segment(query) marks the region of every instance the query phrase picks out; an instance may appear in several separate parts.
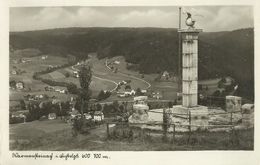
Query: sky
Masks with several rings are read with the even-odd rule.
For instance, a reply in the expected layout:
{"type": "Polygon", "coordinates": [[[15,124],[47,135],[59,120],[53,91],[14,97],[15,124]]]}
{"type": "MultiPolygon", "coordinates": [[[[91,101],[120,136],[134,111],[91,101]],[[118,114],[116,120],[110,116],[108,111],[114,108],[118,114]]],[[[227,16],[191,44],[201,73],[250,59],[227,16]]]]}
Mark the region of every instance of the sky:
{"type": "MultiPolygon", "coordinates": [[[[98,6],[100,7],[14,7],[10,8],[10,31],[26,31],[57,28],[76,27],[150,27],[173,28],[178,28],[178,8],[180,7],[172,6],[155,6],[151,7],[147,6],[132,6],[121,7],[117,6],[105,7],[98,6]]],[[[196,22],[195,27],[200,28],[207,32],[228,31],[243,28],[254,27],[253,10],[252,6],[202,6],[190,7],[187,6],[182,8],[182,28],[186,27],[184,21],[186,17],[186,12],[190,12],[193,18],[196,22]]]]}

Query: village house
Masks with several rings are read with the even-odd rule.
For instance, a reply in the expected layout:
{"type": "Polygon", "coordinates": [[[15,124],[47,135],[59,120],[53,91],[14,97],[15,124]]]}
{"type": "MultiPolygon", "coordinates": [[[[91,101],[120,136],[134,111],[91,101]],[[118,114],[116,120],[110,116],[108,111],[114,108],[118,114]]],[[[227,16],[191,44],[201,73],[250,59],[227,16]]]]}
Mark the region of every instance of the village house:
{"type": "Polygon", "coordinates": [[[22,118],[26,118],[25,113],[28,113],[28,111],[15,111],[17,112],[13,112],[11,116],[12,117],[22,118]]]}
{"type": "Polygon", "coordinates": [[[56,87],[55,92],[60,92],[62,90],[58,88],[57,89],[56,87]]]}
{"type": "Polygon", "coordinates": [[[67,90],[63,89],[59,91],[61,92],[59,93],[66,94],[67,92],[67,90]]]}
{"type": "Polygon", "coordinates": [[[12,75],[16,75],[17,73],[17,71],[16,70],[12,70],[11,73],[12,75]]]}
{"type": "Polygon", "coordinates": [[[116,61],[118,60],[114,61],[114,64],[118,64],[116,65],[120,64],[120,61],[116,61]]]}
{"type": "Polygon", "coordinates": [[[153,93],[153,98],[157,99],[161,99],[162,97],[162,93],[161,95],[158,91],[157,93],[153,93]]]}
{"type": "Polygon", "coordinates": [[[48,86],[47,85],[44,89],[46,90],[44,91],[54,91],[54,87],[48,86]]]}
{"type": "Polygon", "coordinates": [[[161,79],[166,80],[168,80],[170,78],[170,74],[166,71],[164,71],[161,77],[161,79]]]}
{"type": "Polygon", "coordinates": [[[15,64],[18,64],[18,60],[14,59],[16,60],[13,60],[14,65],[15,64]]]}
{"type": "Polygon", "coordinates": [[[136,91],[135,93],[135,90],[130,90],[132,91],[125,91],[124,94],[127,95],[135,95],[136,91]]]}
{"type": "Polygon", "coordinates": [[[50,113],[49,112],[48,117],[49,120],[53,120],[57,118],[57,117],[56,113],[50,113]]]}
{"type": "Polygon", "coordinates": [[[144,94],[148,92],[147,91],[146,89],[142,89],[141,92],[142,93],[144,94]]]}
{"type": "Polygon", "coordinates": [[[48,68],[49,69],[53,69],[55,67],[53,65],[49,65],[48,68]]]}
{"type": "Polygon", "coordinates": [[[93,117],[94,121],[103,121],[104,117],[104,116],[103,112],[99,111],[95,111],[94,114],[94,119],[93,117]]]}
{"type": "Polygon", "coordinates": [[[73,71],[73,76],[77,78],[79,78],[79,74],[78,71],[73,71]]]}
{"type": "Polygon", "coordinates": [[[85,119],[89,120],[93,118],[92,117],[89,113],[84,113],[83,116],[84,114],[85,119]]]}
{"type": "Polygon", "coordinates": [[[26,121],[26,114],[30,112],[27,110],[24,111],[18,111],[14,112],[11,114],[11,118],[18,118],[23,119],[24,124],[26,121]]]}
{"type": "Polygon", "coordinates": [[[21,61],[22,63],[26,63],[32,61],[30,59],[22,58],[21,61]]]}
{"type": "Polygon", "coordinates": [[[79,111],[77,110],[73,107],[72,111],[70,112],[71,118],[75,118],[76,116],[80,115],[79,111]]]}
{"type": "Polygon", "coordinates": [[[16,88],[20,90],[23,89],[24,89],[24,83],[20,81],[16,83],[16,88]]]}
{"type": "Polygon", "coordinates": [[[120,97],[126,97],[135,95],[136,91],[132,89],[126,89],[125,91],[121,90],[117,92],[119,98],[120,97]]]}
{"type": "Polygon", "coordinates": [[[34,98],[37,100],[42,99],[46,96],[42,94],[38,94],[37,96],[36,94],[34,98]]]}
{"type": "Polygon", "coordinates": [[[42,60],[46,60],[48,57],[48,55],[43,56],[41,58],[42,60]]]}

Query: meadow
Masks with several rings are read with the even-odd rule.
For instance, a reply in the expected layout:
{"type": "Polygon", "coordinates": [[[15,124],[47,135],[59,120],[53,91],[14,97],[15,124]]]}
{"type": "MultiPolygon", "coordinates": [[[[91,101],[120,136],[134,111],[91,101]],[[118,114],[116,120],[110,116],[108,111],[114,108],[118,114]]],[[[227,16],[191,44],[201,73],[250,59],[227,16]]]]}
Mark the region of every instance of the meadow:
{"type": "MultiPolygon", "coordinates": [[[[172,134],[167,134],[167,139],[163,138],[163,134],[158,132],[149,132],[133,128],[134,132],[133,138],[129,139],[126,135],[122,136],[113,133],[113,130],[108,138],[107,134],[106,125],[101,125],[95,129],[93,129],[87,134],[80,134],[76,137],[72,136],[71,126],[59,119],[54,120],[38,121],[22,124],[10,124],[10,150],[21,150],[62,151],[70,150],[87,151],[182,151],[187,150],[191,151],[202,150],[254,150],[254,130],[250,129],[241,131],[236,131],[232,133],[228,132],[209,132],[205,131],[194,132],[190,135],[184,133],[176,135],[173,142],[172,134]]],[[[120,127],[117,131],[120,131],[120,127]]]]}
{"type": "Polygon", "coordinates": [[[34,72],[38,72],[44,70],[46,70],[49,66],[62,65],[67,63],[68,62],[67,58],[61,57],[60,56],[48,55],[48,58],[44,60],[40,57],[42,57],[41,51],[40,53],[39,50],[33,49],[27,49],[25,50],[17,50],[13,52],[10,52],[10,66],[9,64],[10,71],[13,70],[18,69],[24,71],[23,73],[14,75],[12,74],[9,75],[9,80],[22,81],[25,85],[25,89],[20,91],[14,90],[9,89],[9,100],[13,100],[10,105],[11,106],[17,104],[15,100],[19,101],[20,99],[24,99],[23,95],[32,94],[46,94],[50,96],[50,97],[54,96],[59,99],[64,100],[68,100],[70,97],[70,95],[66,95],[55,92],[47,91],[46,92],[44,88],[49,85],[37,80],[32,79],[34,72]],[[20,62],[14,62],[15,60],[18,61],[23,58],[30,60],[24,63],[20,62]]]}

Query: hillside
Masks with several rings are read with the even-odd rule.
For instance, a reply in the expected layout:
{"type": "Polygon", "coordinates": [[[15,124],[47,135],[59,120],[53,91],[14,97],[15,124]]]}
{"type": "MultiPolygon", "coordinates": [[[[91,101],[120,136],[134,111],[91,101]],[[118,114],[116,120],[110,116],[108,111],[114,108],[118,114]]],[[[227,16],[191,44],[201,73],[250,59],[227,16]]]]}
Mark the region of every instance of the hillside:
{"type": "MultiPolygon", "coordinates": [[[[72,54],[79,58],[86,58],[87,54],[91,52],[97,52],[99,58],[119,56],[124,56],[127,62],[137,64],[139,66],[138,70],[143,73],[157,73],[168,70],[176,73],[177,69],[178,53],[178,36],[177,29],[153,28],[66,28],[62,29],[54,29],[37,31],[19,32],[10,32],[10,47],[13,49],[35,48],[40,50],[44,53],[50,53],[64,56],[68,54],[72,54]]],[[[254,84],[254,40],[253,28],[231,31],[208,33],[201,33],[199,47],[199,79],[205,79],[229,75],[235,78],[241,86],[241,95],[253,98],[254,84]]]]}

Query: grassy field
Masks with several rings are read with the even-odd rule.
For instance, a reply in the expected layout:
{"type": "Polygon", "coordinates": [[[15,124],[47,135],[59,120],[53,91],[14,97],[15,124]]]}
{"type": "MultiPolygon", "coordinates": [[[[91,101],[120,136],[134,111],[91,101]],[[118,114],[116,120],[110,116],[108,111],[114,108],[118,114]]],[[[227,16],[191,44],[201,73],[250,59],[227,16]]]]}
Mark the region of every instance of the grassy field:
{"type": "Polygon", "coordinates": [[[188,134],[184,134],[176,135],[175,141],[172,141],[172,134],[167,135],[167,140],[162,140],[162,133],[148,133],[147,131],[143,132],[135,129],[133,139],[129,140],[126,136],[120,136],[114,137],[112,131],[110,138],[107,138],[106,129],[106,125],[102,125],[90,131],[89,134],[79,135],[76,137],[72,137],[70,126],[62,121],[58,119],[56,120],[36,121],[23,124],[16,124],[10,125],[10,150],[59,150],[57,151],[76,150],[88,151],[92,150],[109,151],[169,151],[188,150],[192,151],[197,150],[253,150],[253,146],[254,142],[253,137],[253,129],[238,131],[232,134],[229,132],[194,132],[189,138],[188,134]]]}
{"type": "MultiPolygon", "coordinates": [[[[54,56],[48,55],[48,58],[44,60],[41,59],[41,54],[40,52],[36,50],[27,49],[25,50],[18,50],[12,53],[10,53],[10,67],[9,65],[10,70],[12,70],[16,68],[24,71],[26,72],[19,75],[14,75],[10,74],[9,79],[11,80],[20,81],[24,81],[26,90],[19,91],[13,90],[9,90],[10,94],[9,95],[10,100],[16,100],[23,99],[23,96],[29,94],[46,94],[50,96],[56,96],[58,99],[65,100],[71,96],[67,95],[66,95],[55,92],[46,92],[43,87],[49,86],[41,81],[35,80],[32,77],[33,73],[39,71],[47,69],[50,65],[62,65],[67,63],[67,58],[60,57],[58,56],[54,56]],[[25,63],[16,63],[12,60],[17,60],[24,57],[25,58],[31,60],[25,63]],[[28,90],[30,87],[30,91],[28,90]]],[[[17,103],[11,102],[10,107],[13,103],[15,104],[17,103]]]]}
{"type": "MultiPolygon", "coordinates": [[[[90,86],[91,91],[92,89],[92,93],[93,97],[96,97],[101,90],[108,90],[112,89],[116,87],[116,85],[108,81],[102,80],[101,79],[94,76],[93,75],[92,80],[90,86]]],[[[46,74],[42,76],[43,78],[48,79],[52,79],[56,81],[66,82],[70,83],[71,82],[75,84],[79,87],[80,87],[79,79],[71,76],[70,77],[60,76],[56,76],[56,78],[52,78],[54,77],[49,75],[51,74],[55,72],[52,72],[52,73],[46,74]]],[[[59,71],[54,71],[56,72],[60,74],[62,73],[59,71]]]]}
{"type": "Polygon", "coordinates": [[[15,50],[12,52],[10,52],[10,57],[14,58],[12,59],[16,58],[15,59],[21,58],[32,57],[39,56],[43,53],[40,51],[41,50],[30,48],[26,49],[15,50]]]}
{"type": "MultiPolygon", "coordinates": [[[[92,97],[95,98],[101,90],[111,90],[115,88],[117,83],[124,80],[131,80],[130,86],[134,89],[140,88],[145,90],[148,86],[145,82],[140,80],[141,79],[145,80],[151,84],[150,90],[153,92],[158,92],[163,95],[162,99],[170,100],[174,100],[176,98],[177,86],[176,82],[154,81],[158,74],[151,74],[147,75],[145,74],[143,79],[140,73],[130,70],[126,70],[126,63],[124,58],[120,56],[115,57],[107,60],[111,62],[118,60],[121,64],[115,65],[118,69],[117,74],[108,69],[105,64],[107,59],[98,60],[94,55],[88,60],[93,67],[93,74],[92,81],[90,85],[90,89],[92,90],[92,97]]],[[[43,91],[47,84],[32,79],[32,74],[36,71],[44,70],[51,65],[53,66],[57,65],[61,65],[67,63],[67,59],[61,57],[48,55],[48,58],[44,60],[41,59],[41,52],[33,49],[26,50],[16,51],[10,55],[10,71],[15,67],[25,71],[22,75],[10,75],[10,80],[21,81],[25,82],[25,87],[31,89],[31,92],[25,91],[10,91],[10,100],[18,99],[22,99],[24,94],[25,95],[29,93],[34,94],[47,94],[50,96],[55,96],[59,99],[64,100],[70,98],[70,95],[66,95],[55,92],[49,92],[43,91]],[[12,60],[22,58],[20,57],[25,57],[31,61],[24,63],[14,63],[12,60]]],[[[42,75],[43,78],[56,80],[54,81],[72,82],[76,84],[79,88],[79,80],[73,76],[73,69],[70,67],[61,69],[55,71],[48,74],[42,75]],[[70,77],[65,77],[65,73],[70,73],[70,77]]],[[[200,83],[209,85],[209,90],[207,91],[212,91],[216,90],[216,80],[201,81],[200,83]]],[[[122,100],[132,100],[132,97],[126,98],[118,98],[116,94],[115,93],[105,101],[122,100]]]]}
{"type": "MultiPolygon", "coordinates": [[[[99,60],[95,57],[93,57],[88,61],[90,61],[92,66],[93,66],[93,70],[92,68],[93,74],[92,81],[90,85],[90,89],[92,90],[93,97],[96,97],[101,90],[111,90],[115,88],[117,86],[114,84],[124,80],[131,80],[130,86],[131,84],[132,89],[136,89],[138,88],[145,89],[147,86],[147,84],[137,79],[132,77],[135,74],[124,75],[126,74],[118,73],[114,73],[108,69],[105,65],[105,59],[99,60]]],[[[48,74],[42,75],[43,78],[52,79],[57,81],[72,82],[76,84],[79,88],[79,80],[76,78],[72,76],[74,70],[69,67],[67,68],[58,70],[54,72],[48,74]],[[68,72],[72,75],[68,78],[58,75],[62,74],[64,75],[67,71],[68,72]]]]}
{"type": "Polygon", "coordinates": [[[40,139],[44,141],[44,137],[48,139],[47,137],[52,134],[53,135],[58,132],[61,131],[69,130],[71,129],[69,125],[63,121],[62,121],[58,119],[56,120],[36,121],[20,124],[11,124],[9,128],[10,142],[10,149],[18,149],[27,145],[36,140],[36,141],[40,139]],[[17,148],[14,147],[19,147],[17,148]]]}
{"type": "Polygon", "coordinates": [[[61,73],[57,71],[55,71],[48,74],[50,75],[52,79],[61,79],[66,77],[61,73]]]}

